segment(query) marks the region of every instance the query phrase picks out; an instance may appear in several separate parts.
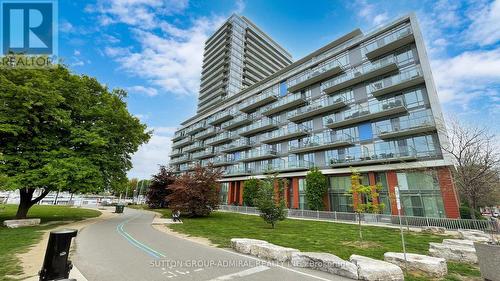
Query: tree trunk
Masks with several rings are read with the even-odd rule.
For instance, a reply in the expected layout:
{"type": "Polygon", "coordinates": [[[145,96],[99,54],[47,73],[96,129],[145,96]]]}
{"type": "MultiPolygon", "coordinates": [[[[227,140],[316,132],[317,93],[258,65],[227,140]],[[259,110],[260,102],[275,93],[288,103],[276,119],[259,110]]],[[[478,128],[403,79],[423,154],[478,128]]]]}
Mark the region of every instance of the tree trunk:
{"type": "Polygon", "coordinates": [[[24,188],[20,189],[20,202],[15,218],[18,219],[26,219],[29,210],[33,205],[37,203],[46,196],[49,192],[49,190],[44,190],[40,196],[33,200],[32,200],[35,189],[33,188],[24,188]]]}
{"type": "Polygon", "coordinates": [[[476,204],[472,199],[469,203],[469,209],[471,217],[471,219],[476,219],[476,214],[475,212],[476,208],[476,204]]]}

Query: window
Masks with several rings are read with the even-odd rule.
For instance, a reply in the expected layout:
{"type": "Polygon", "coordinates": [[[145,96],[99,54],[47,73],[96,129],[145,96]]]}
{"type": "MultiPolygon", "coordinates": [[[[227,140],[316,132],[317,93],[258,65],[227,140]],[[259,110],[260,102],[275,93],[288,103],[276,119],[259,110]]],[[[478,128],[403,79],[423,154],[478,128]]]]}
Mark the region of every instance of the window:
{"type": "Polygon", "coordinates": [[[299,196],[299,209],[307,209],[307,204],[305,196],[305,179],[301,178],[300,178],[298,182],[299,196]]]}
{"type": "Polygon", "coordinates": [[[286,81],[282,81],[280,84],[280,96],[285,96],[287,93],[287,85],[286,81]]]}
{"type": "Polygon", "coordinates": [[[365,141],[372,140],[373,138],[372,126],[371,123],[365,123],[358,126],[359,134],[359,140],[361,141],[365,141]]]}
{"type": "Polygon", "coordinates": [[[228,194],[229,184],[228,182],[223,182],[225,183],[221,183],[220,188],[219,199],[221,204],[227,204],[227,198],[228,194]]]}

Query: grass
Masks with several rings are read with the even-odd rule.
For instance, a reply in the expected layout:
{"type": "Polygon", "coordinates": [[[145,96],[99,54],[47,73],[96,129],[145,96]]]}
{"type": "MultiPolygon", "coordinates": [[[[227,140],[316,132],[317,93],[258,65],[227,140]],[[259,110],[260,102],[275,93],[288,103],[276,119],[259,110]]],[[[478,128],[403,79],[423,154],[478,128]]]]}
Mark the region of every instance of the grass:
{"type": "MultiPolygon", "coordinates": [[[[383,259],[384,252],[402,252],[401,239],[399,229],[369,226],[363,226],[363,246],[358,242],[359,234],[357,225],[351,224],[288,219],[278,223],[276,229],[273,229],[258,216],[221,212],[214,212],[209,217],[197,218],[183,218],[183,223],[168,226],[178,232],[198,237],[204,237],[221,247],[229,247],[231,238],[241,237],[265,240],[278,245],[295,248],[304,251],[328,252],[336,255],[344,259],[348,259],[352,253],[379,259],[383,259]]],[[[409,253],[428,254],[429,242],[439,242],[448,237],[424,233],[405,232],[406,249],[409,253]]],[[[449,281],[480,280],[480,273],[477,267],[465,264],[449,262],[448,267],[449,273],[443,280],[449,281]]],[[[405,280],[418,281],[429,280],[429,278],[420,276],[407,274],[405,280]]],[[[154,209],[165,217],[171,217],[171,210],[163,209],[154,209]]],[[[148,209],[141,205],[132,207],[138,209],[148,209]]]]}
{"type": "MultiPolygon", "coordinates": [[[[69,222],[100,216],[100,212],[94,210],[73,208],[62,206],[52,206],[34,205],[29,212],[27,217],[40,218],[42,224],[49,222],[55,222],[55,224],[19,228],[11,229],[1,226],[0,227],[0,281],[16,280],[7,276],[21,275],[23,273],[18,260],[15,255],[19,253],[26,252],[30,246],[40,241],[44,231],[69,222]]],[[[4,220],[13,219],[17,210],[17,205],[6,205],[4,209],[0,211],[0,225],[2,225],[4,220]]]]}

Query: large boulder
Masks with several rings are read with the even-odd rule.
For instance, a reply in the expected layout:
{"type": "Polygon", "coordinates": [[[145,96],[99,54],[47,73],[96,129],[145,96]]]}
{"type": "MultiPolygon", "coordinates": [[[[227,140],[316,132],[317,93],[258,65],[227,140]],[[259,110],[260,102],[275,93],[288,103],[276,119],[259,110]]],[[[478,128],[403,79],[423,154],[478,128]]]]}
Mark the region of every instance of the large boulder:
{"type": "Polygon", "coordinates": [[[252,245],[259,244],[269,244],[267,241],[254,239],[242,238],[232,238],[231,241],[231,248],[238,252],[246,254],[250,254],[250,249],[252,245]]]}
{"type": "Polygon", "coordinates": [[[446,228],[442,227],[428,226],[430,227],[423,227],[421,231],[425,233],[440,234],[445,234],[446,230],[446,228]]]}
{"type": "Polygon", "coordinates": [[[350,255],[350,261],[356,265],[358,269],[358,276],[359,280],[376,281],[404,281],[404,275],[402,269],[398,266],[394,264],[387,262],[366,257],[357,255],[350,255]]]}
{"type": "Polygon", "coordinates": [[[464,246],[474,247],[474,242],[470,240],[456,239],[443,239],[443,244],[461,245],[464,246]]]}
{"type": "Polygon", "coordinates": [[[344,260],[332,254],[327,253],[307,252],[301,252],[297,253],[293,253],[291,258],[291,262],[293,266],[305,268],[309,268],[326,272],[333,274],[342,276],[347,277],[353,279],[358,279],[358,274],[356,265],[350,262],[344,260]]]}
{"type": "Polygon", "coordinates": [[[6,220],[3,222],[4,226],[8,227],[9,228],[15,228],[28,226],[32,226],[39,225],[41,221],[41,219],[39,218],[34,218],[32,219],[26,219],[10,220],[6,220]]]}
{"type": "Polygon", "coordinates": [[[467,263],[473,263],[471,264],[477,263],[477,258],[475,248],[467,245],[454,244],[436,243],[431,242],[430,244],[429,253],[431,256],[443,258],[449,261],[453,261],[467,263]]]}
{"type": "Polygon", "coordinates": [[[291,248],[284,247],[268,243],[257,243],[250,246],[250,254],[266,260],[272,260],[280,262],[286,262],[291,260],[292,254],[300,252],[299,250],[291,248]]]}
{"type": "Polygon", "coordinates": [[[475,242],[487,242],[491,241],[491,236],[487,234],[482,231],[476,230],[464,230],[460,229],[459,231],[458,229],[459,236],[461,239],[474,241],[475,242]]]}
{"type": "Polygon", "coordinates": [[[384,260],[391,263],[401,267],[407,267],[407,270],[412,271],[417,271],[425,274],[431,277],[444,277],[447,273],[447,264],[445,258],[440,258],[417,254],[413,254],[409,253],[406,254],[406,261],[403,253],[388,252],[384,254],[384,260]]]}

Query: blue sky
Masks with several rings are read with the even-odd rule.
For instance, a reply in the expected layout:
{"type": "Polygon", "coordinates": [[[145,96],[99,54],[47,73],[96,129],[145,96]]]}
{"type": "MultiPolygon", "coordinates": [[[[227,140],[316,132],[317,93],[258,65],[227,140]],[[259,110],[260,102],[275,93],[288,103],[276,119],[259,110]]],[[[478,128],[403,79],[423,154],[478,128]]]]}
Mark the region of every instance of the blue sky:
{"type": "Polygon", "coordinates": [[[173,131],[180,123],[195,113],[204,41],[231,13],[239,13],[248,17],[298,59],[357,27],[367,31],[407,13],[413,11],[417,14],[425,39],[439,95],[445,114],[474,124],[487,125],[497,134],[500,130],[500,1],[477,0],[463,1],[444,0],[440,1],[293,1],[272,0],[231,1],[145,0],[111,0],[81,1],[59,0],[59,55],[74,72],[93,76],[111,88],[123,88],[129,92],[128,102],[129,110],[155,131],[152,140],[133,156],[134,167],[128,176],[146,178],[157,170],[158,164],[167,164],[173,131]]]}

